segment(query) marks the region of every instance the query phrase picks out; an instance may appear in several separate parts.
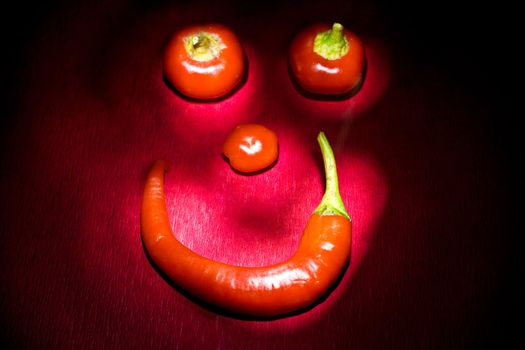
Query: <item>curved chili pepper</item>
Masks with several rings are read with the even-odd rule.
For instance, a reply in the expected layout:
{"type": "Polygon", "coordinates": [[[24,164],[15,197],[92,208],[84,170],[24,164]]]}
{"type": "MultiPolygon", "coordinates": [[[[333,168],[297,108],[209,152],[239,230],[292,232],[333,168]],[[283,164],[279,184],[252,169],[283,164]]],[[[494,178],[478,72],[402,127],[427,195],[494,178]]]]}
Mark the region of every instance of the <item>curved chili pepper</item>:
{"type": "Polygon", "coordinates": [[[164,174],[168,167],[168,163],[162,160],[155,162],[147,177],[141,211],[142,238],[146,249],[154,263],[177,284],[192,294],[210,303],[239,313],[260,316],[274,316],[305,308],[319,299],[336,280],[343,270],[350,257],[351,243],[351,220],[345,209],[339,193],[336,166],[332,150],[323,132],[318,137],[323,157],[326,177],[326,190],[320,204],[309,219],[295,254],[285,262],[263,267],[241,267],[220,262],[200,256],[186,247],[176,239],[171,229],[165,202],[164,183],[164,174]]]}

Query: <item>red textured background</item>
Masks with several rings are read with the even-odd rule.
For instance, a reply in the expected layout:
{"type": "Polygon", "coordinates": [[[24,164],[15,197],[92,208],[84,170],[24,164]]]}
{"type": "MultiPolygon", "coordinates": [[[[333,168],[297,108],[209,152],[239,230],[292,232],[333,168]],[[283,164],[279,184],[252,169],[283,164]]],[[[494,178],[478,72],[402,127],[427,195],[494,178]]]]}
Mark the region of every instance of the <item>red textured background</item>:
{"type": "Polygon", "coordinates": [[[251,3],[227,0],[220,5],[202,2],[124,1],[113,0],[16,7],[14,24],[4,29],[10,63],[4,70],[6,86],[2,140],[0,263],[1,340],[13,348],[340,349],[472,348],[491,342],[500,345],[510,341],[507,331],[513,302],[510,288],[515,278],[510,218],[514,212],[509,191],[513,190],[510,149],[518,147],[511,122],[512,99],[505,93],[508,61],[484,44],[499,37],[492,31],[477,36],[479,27],[492,9],[446,10],[450,3],[415,7],[412,3],[352,2],[251,3]],[[169,211],[176,234],[185,244],[205,256],[245,266],[277,262],[292,254],[305,221],[323,194],[322,164],[314,136],[323,129],[332,142],[338,163],[342,196],[354,221],[353,255],[349,269],[333,293],[309,310],[284,318],[268,320],[244,319],[203,305],[163,278],[147,260],[140,239],[139,212],[145,173],[155,158],[168,158],[174,165],[166,180],[169,211]],[[235,94],[220,102],[204,103],[189,102],[170,89],[162,79],[160,57],[169,35],[180,25],[209,21],[222,22],[237,31],[249,60],[249,76],[235,94]],[[368,70],[363,90],[347,101],[314,100],[298,93],[290,80],[285,61],[287,45],[298,29],[313,21],[337,19],[360,35],[367,46],[368,70]],[[223,139],[240,122],[259,122],[275,130],[280,140],[280,160],[267,173],[244,177],[232,171],[220,155],[223,139]]]}

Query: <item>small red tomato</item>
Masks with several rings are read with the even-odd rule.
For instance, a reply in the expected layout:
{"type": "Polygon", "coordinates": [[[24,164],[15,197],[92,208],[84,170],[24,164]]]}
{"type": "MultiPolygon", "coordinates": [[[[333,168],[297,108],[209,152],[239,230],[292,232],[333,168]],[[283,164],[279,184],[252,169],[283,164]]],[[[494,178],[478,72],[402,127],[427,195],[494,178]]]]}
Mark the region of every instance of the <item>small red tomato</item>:
{"type": "Polygon", "coordinates": [[[335,23],[331,26],[322,22],[308,27],[297,35],[291,45],[289,55],[289,64],[296,81],[302,88],[314,94],[331,95],[340,95],[348,93],[358,86],[363,78],[365,62],[365,51],[361,40],[353,33],[346,29],[340,23],[335,23]]]}
{"type": "Polygon", "coordinates": [[[236,35],[225,26],[217,24],[188,26],[174,33],[165,50],[163,65],[164,75],[177,90],[188,97],[199,99],[213,99],[222,97],[232,90],[242,79],[245,69],[245,56],[241,45],[236,35]]]}
{"type": "Polygon", "coordinates": [[[269,166],[275,162],[278,156],[278,141],[275,133],[262,125],[256,124],[241,124],[236,127],[229,135],[226,140],[223,147],[223,153],[229,160],[231,166],[238,171],[247,173],[261,170],[269,166]]]}

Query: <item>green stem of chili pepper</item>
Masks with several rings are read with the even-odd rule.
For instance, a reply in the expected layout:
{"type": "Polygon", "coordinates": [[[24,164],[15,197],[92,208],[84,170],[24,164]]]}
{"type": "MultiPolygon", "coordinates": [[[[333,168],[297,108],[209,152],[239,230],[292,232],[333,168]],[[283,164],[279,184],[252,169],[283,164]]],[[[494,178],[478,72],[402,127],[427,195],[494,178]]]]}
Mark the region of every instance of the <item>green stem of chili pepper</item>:
{"type": "Polygon", "coordinates": [[[320,132],[317,139],[322,152],[326,177],[326,189],[322,199],[319,205],[314,212],[314,214],[325,215],[341,215],[351,220],[349,215],[346,210],[339,192],[338,179],[335,158],[331,147],[324,133],[320,132]]]}
{"type": "Polygon", "coordinates": [[[324,58],[330,60],[335,60],[339,59],[347,54],[349,50],[349,44],[347,39],[343,30],[343,26],[339,23],[334,23],[331,29],[324,32],[318,33],[314,40],[313,48],[314,52],[318,54],[324,58]]]}
{"type": "Polygon", "coordinates": [[[184,46],[187,53],[192,59],[201,62],[206,62],[211,60],[219,56],[220,51],[224,48],[224,44],[221,41],[219,37],[210,33],[206,32],[200,32],[195,34],[188,36],[184,39],[184,46]]]}

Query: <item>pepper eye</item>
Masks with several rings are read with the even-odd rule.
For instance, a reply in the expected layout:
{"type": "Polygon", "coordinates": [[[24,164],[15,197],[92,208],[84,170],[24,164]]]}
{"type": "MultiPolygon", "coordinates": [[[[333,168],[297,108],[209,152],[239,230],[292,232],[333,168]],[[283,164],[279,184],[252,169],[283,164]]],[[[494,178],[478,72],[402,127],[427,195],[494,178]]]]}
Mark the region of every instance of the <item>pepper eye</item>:
{"type": "Polygon", "coordinates": [[[251,155],[258,153],[262,150],[262,144],[260,140],[256,139],[252,136],[247,136],[243,138],[243,142],[239,146],[240,149],[246,153],[246,154],[251,155]]]}
{"type": "Polygon", "coordinates": [[[163,62],[163,74],[170,86],[183,95],[191,99],[200,99],[207,100],[226,99],[228,94],[234,90],[241,82],[245,76],[246,58],[241,44],[235,33],[230,29],[224,26],[215,24],[201,24],[184,27],[174,33],[164,49],[163,62]]]}

